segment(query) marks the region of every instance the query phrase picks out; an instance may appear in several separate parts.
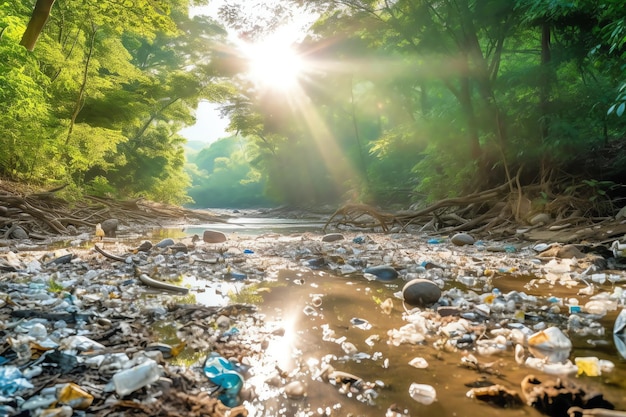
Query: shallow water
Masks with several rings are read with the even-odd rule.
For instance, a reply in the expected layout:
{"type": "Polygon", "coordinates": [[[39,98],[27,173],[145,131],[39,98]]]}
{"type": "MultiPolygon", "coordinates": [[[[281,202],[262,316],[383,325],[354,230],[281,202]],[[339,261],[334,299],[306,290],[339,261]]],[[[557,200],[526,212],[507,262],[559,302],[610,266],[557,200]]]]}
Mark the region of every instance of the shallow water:
{"type": "MultiPolygon", "coordinates": [[[[307,385],[307,398],[295,401],[280,397],[275,399],[275,404],[267,404],[264,412],[257,415],[326,415],[383,416],[388,407],[395,404],[410,415],[483,416],[542,415],[529,407],[514,409],[497,408],[467,397],[468,385],[485,379],[520,393],[520,383],[525,376],[533,373],[543,378],[541,372],[532,370],[515,362],[512,348],[499,355],[483,357],[477,356],[481,364],[490,364],[488,373],[481,373],[460,365],[465,352],[443,352],[434,348],[431,342],[417,345],[403,344],[397,347],[387,343],[387,331],[407,324],[402,318],[404,308],[400,300],[394,298],[394,308],[390,315],[384,314],[376,302],[392,296],[400,290],[404,282],[386,283],[366,280],[358,275],[350,278],[336,276],[323,272],[309,272],[283,270],[276,281],[285,285],[273,286],[260,306],[269,321],[275,320],[287,330],[284,338],[275,341],[280,347],[272,352],[288,372],[292,372],[307,385]],[[326,355],[337,356],[331,363],[336,370],[348,372],[368,381],[381,380],[384,384],[373,404],[368,404],[340,393],[338,388],[315,377],[318,362],[326,355]],[[337,342],[323,340],[323,328],[325,324],[334,331],[336,338],[344,337],[356,346],[359,351],[373,356],[378,354],[381,358],[356,360],[345,353],[337,342]],[[437,391],[437,401],[431,405],[421,405],[408,395],[409,385],[414,382],[432,385],[437,391]],[[425,358],[429,365],[427,369],[417,369],[407,363],[416,356],[425,358]],[[352,326],[351,318],[366,319],[373,326],[368,331],[352,326]],[[375,333],[381,339],[372,346],[366,345],[365,340],[375,333]],[[322,297],[322,306],[312,307],[312,294],[322,297]],[[305,309],[315,313],[306,315],[305,309]]],[[[574,349],[570,357],[581,356],[595,356],[613,361],[617,368],[610,374],[593,378],[582,376],[576,381],[602,393],[620,409],[626,409],[624,394],[626,387],[626,362],[620,360],[612,344],[593,349],[583,340],[574,340],[574,349]]],[[[607,342],[611,333],[607,331],[607,342]]]]}
{"type": "Polygon", "coordinates": [[[224,233],[233,233],[251,235],[257,235],[269,233],[297,233],[320,230],[324,227],[325,222],[315,219],[297,219],[275,218],[239,217],[228,219],[226,223],[214,223],[189,226],[185,227],[185,233],[192,235],[196,234],[200,236],[206,230],[211,230],[220,231],[224,233]]]}
{"type": "MultiPolygon", "coordinates": [[[[465,396],[472,384],[489,382],[501,385],[520,394],[520,383],[528,374],[534,374],[542,381],[555,378],[516,363],[512,345],[505,351],[492,356],[480,356],[472,351],[445,351],[434,348],[435,338],[427,338],[424,343],[395,345],[389,343],[388,331],[408,324],[403,318],[405,307],[394,295],[406,283],[400,279],[392,282],[369,281],[359,273],[348,276],[339,276],[327,271],[314,271],[304,268],[282,270],[268,282],[261,282],[255,300],[269,325],[284,328],[285,335],[272,338],[265,353],[274,359],[283,375],[283,384],[297,380],[306,384],[306,397],[298,399],[288,399],[277,387],[269,387],[263,381],[263,375],[248,375],[248,385],[256,385],[257,400],[250,402],[251,416],[385,416],[388,408],[393,405],[407,416],[433,415],[452,416],[540,416],[539,412],[527,406],[502,409],[465,396]],[[352,374],[375,386],[376,396],[368,401],[357,393],[347,394],[320,376],[324,364],[330,364],[336,370],[352,374]],[[422,405],[409,396],[409,386],[414,383],[433,385],[437,393],[437,401],[430,405],[422,405]],[[462,359],[469,353],[475,354],[484,372],[462,366],[462,359]],[[423,357],[430,365],[425,369],[414,368],[408,364],[414,357],[423,357]],[[388,298],[393,299],[394,307],[390,315],[383,313],[379,303],[388,298]],[[357,355],[348,355],[342,348],[340,341],[352,343],[356,347],[357,355]],[[372,327],[366,331],[351,324],[353,318],[366,320],[372,327]],[[365,342],[371,335],[378,335],[378,340],[371,346],[365,342]],[[330,329],[334,334],[332,340],[325,336],[330,329]],[[314,300],[316,296],[322,299],[321,306],[314,300]]],[[[615,369],[598,377],[572,377],[589,392],[600,392],[620,410],[626,410],[626,361],[621,358],[613,342],[612,329],[618,311],[609,312],[600,322],[605,328],[605,335],[578,337],[570,335],[573,345],[569,358],[592,356],[613,361],[615,369]]],[[[320,230],[324,223],[314,220],[251,218],[243,217],[226,223],[186,227],[183,233],[187,235],[202,234],[207,228],[233,235],[261,235],[269,232],[282,235],[320,230]]],[[[519,291],[536,296],[545,304],[548,297],[576,297],[582,306],[589,298],[578,294],[579,288],[540,282],[538,276],[501,273],[493,278],[491,284],[502,292],[519,291]]],[[[541,320],[535,313],[539,306],[528,308],[526,325],[531,327],[541,320]]],[[[199,303],[216,303],[208,294],[197,294],[199,303]]],[[[563,307],[557,319],[567,321],[567,307],[563,307]]],[[[613,290],[611,283],[598,287],[596,292],[613,290]]],[[[447,282],[445,290],[452,285],[469,290],[457,281],[447,282]]]]}

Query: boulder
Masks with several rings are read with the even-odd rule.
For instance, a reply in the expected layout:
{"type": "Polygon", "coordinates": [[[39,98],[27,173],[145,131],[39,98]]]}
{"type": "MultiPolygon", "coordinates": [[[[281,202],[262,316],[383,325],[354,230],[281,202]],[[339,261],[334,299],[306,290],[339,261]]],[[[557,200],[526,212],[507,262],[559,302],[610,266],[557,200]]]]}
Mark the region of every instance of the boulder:
{"type": "Polygon", "coordinates": [[[10,238],[15,239],[28,239],[29,237],[28,233],[21,227],[19,226],[15,226],[11,232],[10,234],[10,238]]]}
{"type": "Polygon", "coordinates": [[[439,287],[431,281],[424,279],[415,279],[406,283],[402,290],[403,300],[408,304],[412,306],[425,307],[432,305],[438,301],[441,296],[441,291],[439,287]]]}
{"type": "Polygon", "coordinates": [[[474,244],[475,240],[472,236],[466,233],[458,233],[454,235],[453,235],[451,239],[451,242],[455,245],[459,246],[470,245],[474,244]]]}
{"type": "Polygon", "coordinates": [[[104,220],[101,224],[101,227],[104,232],[106,237],[116,237],[116,232],[118,228],[119,224],[119,220],[118,219],[110,218],[112,219],[108,219],[104,220]]]}
{"type": "Polygon", "coordinates": [[[154,246],[158,248],[165,248],[171,246],[175,244],[174,240],[170,238],[166,238],[154,245],[154,246]]]}
{"type": "Polygon", "coordinates": [[[339,233],[331,233],[323,236],[322,239],[323,242],[333,242],[343,240],[346,238],[341,234],[339,233]]]}
{"type": "Polygon", "coordinates": [[[212,230],[205,230],[203,234],[203,241],[207,243],[220,243],[224,242],[228,239],[227,238],[225,234],[221,232],[212,230]]]}

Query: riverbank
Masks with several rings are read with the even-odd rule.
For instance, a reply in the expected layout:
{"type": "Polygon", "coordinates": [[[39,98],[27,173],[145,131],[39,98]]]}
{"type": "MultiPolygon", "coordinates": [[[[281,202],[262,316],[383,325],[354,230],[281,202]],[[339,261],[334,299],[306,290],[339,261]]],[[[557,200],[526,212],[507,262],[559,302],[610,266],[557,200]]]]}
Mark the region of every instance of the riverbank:
{"type": "Polygon", "coordinates": [[[561,247],[545,245],[521,241],[478,241],[458,247],[447,236],[436,238],[420,233],[361,233],[344,231],[330,239],[318,231],[299,233],[224,234],[224,241],[212,243],[176,228],[146,230],[135,235],[121,227],[119,237],[96,241],[90,234],[59,245],[57,249],[3,251],[0,286],[5,302],[0,310],[5,328],[5,368],[16,366],[32,386],[4,393],[6,406],[24,413],[23,399],[35,409],[74,407],[75,401],[42,399],[50,387],[74,382],[92,398],[83,415],[252,415],[388,415],[395,404],[399,415],[478,413],[495,416],[538,413],[523,402],[505,410],[492,408],[464,395],[474,381],[498,383],[523,397],[520,384],[527,374],[540,374],[546,381],[554,377],[525,363],[533,358],[527,336],[551,327],[559,328],[573,344],[559,363],[572,380],[603,394],[618,408],[625,409],[622,397],[626,368],[612,335],[614,321],[624,302],[625,272],[606,268],[613,264],[607,248],[603,256],[597,246],[561,247]],[[203,363],[211,351],[230,359],[243,384],[235,395],[209,380],[203,363]],[[417,309],[402,302],[402,288],[413,279],[426,279],[441,289],[440,301],[417,309]],[[150,360],[155,361],[155,380],[128,393],[113,382],[118,373],[150,360]],[[566,363],[578,357],[593,357],[613,363],[613,370],[596,377],[572,374],[566,363]],[[434,387],[438,400],[429,406],[410,397],[411,382],[434,387]],[[364,272],[367,267],[385,265],[395,269],[399,277],[384,282],[364,272]],[[169,293],[145,284],[142,275],[181,288],[169,293]],[[420,369],[407,364],[418,356],[429,365],[420,369]],[[587,311],[598,306],[598,299],[606,311],[587,311]],[[236,409],[224,408],[218,398],[236,409]]]}

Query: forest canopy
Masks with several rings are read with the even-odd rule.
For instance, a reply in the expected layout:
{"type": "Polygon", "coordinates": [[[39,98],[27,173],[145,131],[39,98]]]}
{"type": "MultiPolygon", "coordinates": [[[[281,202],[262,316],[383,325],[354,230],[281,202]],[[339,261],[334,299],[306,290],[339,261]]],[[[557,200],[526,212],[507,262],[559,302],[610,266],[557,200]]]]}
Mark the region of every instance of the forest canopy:
{"type": "Polygon", "coordinates": [[[134,1],[31,0],[0,3],[0,148],[0,177],[50,186],[67,184],[69,193],[131,197],[142,196],[159,201],[204,207],[361,202],[385,206],[425,202],[476,192],[505,183],[538,184],[536,198],[575,189],[596,197],[615,191],[625,173],[626,81],[626,13],[620,1],[458,0],[431,1],[401,0],[390,2],[348,0],[263,2],[222,1],[216,18],[191,13],[197,5],[184,0],[134,1]],[[184,138],[177,132],[194,123],[194,110],[202,99],[219,105],[233,135],[186,155],[184,138]],[[299,39],[282,36],[282,45],[267,42],[287,22],[296,22],[304,13],[312,23],[299,39]]]}

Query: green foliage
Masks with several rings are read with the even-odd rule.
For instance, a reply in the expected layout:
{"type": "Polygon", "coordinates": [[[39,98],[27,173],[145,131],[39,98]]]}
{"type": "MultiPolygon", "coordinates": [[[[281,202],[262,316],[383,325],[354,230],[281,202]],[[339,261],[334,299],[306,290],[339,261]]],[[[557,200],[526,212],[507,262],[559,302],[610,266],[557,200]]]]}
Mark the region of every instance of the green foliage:
{"type": "MultiPolygon", "coordinates": [[[[188,0],[136,0],[131,8],[128,2],[68,0],[56,3],[33,54],[18,45],[32,11],[33,1],[0,3],[0,149],[0,175],[40,182],[70,181],[74,196],[84,191],[98,195],[139,196],[172,203],[192,203],[199,207],[262,205],[270,201],[303,205],[346,200],[402,205],[409,197],[431,201],[452,196],[505,181],[504,167],[513,172],[522,164],[530,170],[565,167],[586,151],[622,138],[626,123],[626,73],[622,62],[626,52],[626,20],[620,0],[582,1],[431,0],[382,2],[363,0],[295,2],[320,12],[314,35],[300,45],[309,61],[299,89],[287,92],[260,89],[245,79],[246,61],[228,50],[225,30],[205,16],[189,17],[188,0]],[[186,160],[179,129],[194,122],[193,110],[201,99],[220,103],[237,136],[217,142],[186,160]]],[[[266,30],[239,9],[222,7],[222,16],[248,39],[257,38],[266,30]]],[[[580,185],[597,204],[611,190],[601,179],[580,185]]],[[[285,4],[278,4],[265,23],[267,29],[292,16],[285,4]]]]}
{"type": "Polygon", "coordinates": [[[203,208],[232,207],[245,207],[264,206],[269,203],[263,194],[265,185],[264,179],[251,167],[246,158],[246,152],[255,146],[240,138],[235,136],[218,140],[202,150],[195,157],[189,158],[194,168],[187,167],[194,182],[189,190],[189,195],[193,198],[195,207],[203,208]]]}
{"type": "Polygon", "coordinates": [[[110,185],[106,177],[102,176],[96,176],[86,185],[85,189],[86,193],[92,195],[102,197],[111,197],[115,196],[116,192],[115,188],[110,185]]]}
{"type": "Polygon", "coordinates": [[[615,113],[616,116],[621,117],[624,113],[626,109],[626,82],[618,89],[618,95],[615,100],[615,104],[614,104],[608,109],[607,114],[608,115],[615,113]]]}

